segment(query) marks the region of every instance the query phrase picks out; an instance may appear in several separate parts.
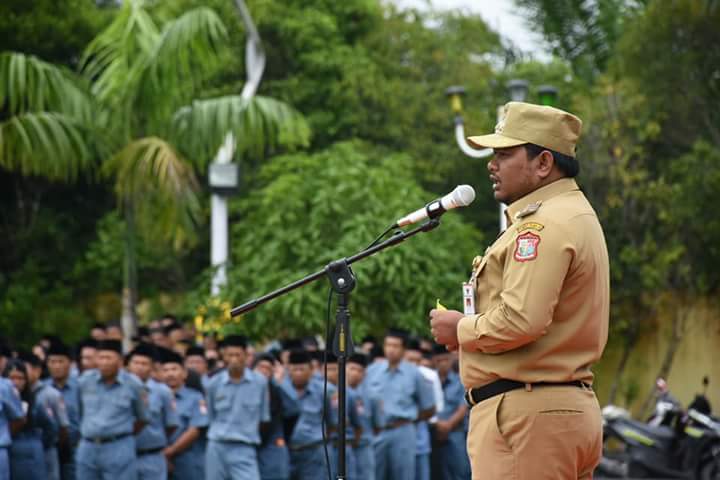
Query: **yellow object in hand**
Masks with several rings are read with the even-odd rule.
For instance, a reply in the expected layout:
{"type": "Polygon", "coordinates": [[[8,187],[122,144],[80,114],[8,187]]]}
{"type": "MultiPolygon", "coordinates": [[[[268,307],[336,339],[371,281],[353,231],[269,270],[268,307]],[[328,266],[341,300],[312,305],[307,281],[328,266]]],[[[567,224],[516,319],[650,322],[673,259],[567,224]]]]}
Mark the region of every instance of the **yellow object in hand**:
{"type": "Polygon", "coordinates": [[[439,310],[447,310],[447,308],[443,305],[440,302],[438,298],[436,301],[436,309],[439,310]]]}

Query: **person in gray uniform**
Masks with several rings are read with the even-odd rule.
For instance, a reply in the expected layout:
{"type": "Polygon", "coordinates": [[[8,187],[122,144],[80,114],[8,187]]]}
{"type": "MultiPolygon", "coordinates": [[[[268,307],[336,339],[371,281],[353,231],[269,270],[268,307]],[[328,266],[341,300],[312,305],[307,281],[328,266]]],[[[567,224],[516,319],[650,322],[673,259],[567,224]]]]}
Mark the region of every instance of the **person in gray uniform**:
{"type": "Polygon", "coordinates": [[[117,340],[103,340],[97,344],[96,360],[98,369],[86,371],[79,379],[80,405],[80,428],[81,438],[76,455],[77,480],[137,480],[137,464],[135,434],[141,431],[148,421],[148,394],[138,378],[122,369],[123,360],[121,342],[117,340]]]}
{"type": "Polygon", "coordinates": [[[155,363],[158,352],[154,346],[147,344],[140,344],[128,354],[127,361],[128,371],[139,378],[147,392],[148,398],[148,423],[136,437],[136,447],[138,480],[148,480],[163,479],[167,477],[167,462],[163,452],[168,445],[169,437],[179,425],[179,419],[176,412],[174,396],[168,386],[155,380],[152,376],[155,371],[155,363]]]}
{"type": "Polygon", "coordinates": [[[223,359],[228,368],[214,375],[208,383],[207,392],[208,410],[210,422],[208,433],[208,444],[206,452],[206,477],[213,480],[260,480],[257,457],[257,447],[261,444],[260,425],[270,421],[269,398],[267,380],[261,375],[254,372],[246,367],[246,353],[247,339],[238,335],[232,335],[225,338],[223,345],[223,359]]]}

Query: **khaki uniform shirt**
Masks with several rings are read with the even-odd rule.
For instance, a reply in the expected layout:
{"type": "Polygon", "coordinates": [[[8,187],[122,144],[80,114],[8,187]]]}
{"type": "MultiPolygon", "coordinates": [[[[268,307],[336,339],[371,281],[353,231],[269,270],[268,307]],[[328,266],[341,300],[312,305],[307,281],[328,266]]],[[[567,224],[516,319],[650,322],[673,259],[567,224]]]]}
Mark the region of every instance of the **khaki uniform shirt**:
{"type": "Polygon", "coordinates": [[[484,257],[477,257],[473,263],[473,277],[476,281],[475,305],[477,314],[464,317],[459,321],[457,333],[460,345],[460,371],[465,388],[477,388],[500,378],[528,382],[563,382],[579,380],[592,384],[591,365],[599,359],[607,341],[609,311],[609,260],[603,232],[594,211],[574,180],[563,178],[532,192],[507,208],[508,227],[486,251],[484,257]]]}

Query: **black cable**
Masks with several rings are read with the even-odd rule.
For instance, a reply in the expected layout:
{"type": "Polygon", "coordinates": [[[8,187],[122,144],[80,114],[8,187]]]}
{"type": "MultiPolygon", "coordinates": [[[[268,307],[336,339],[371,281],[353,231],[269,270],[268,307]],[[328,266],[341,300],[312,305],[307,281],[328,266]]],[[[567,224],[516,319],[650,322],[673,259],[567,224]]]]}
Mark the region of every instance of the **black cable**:
{"type": "Polygon", "coordinates": [[[366,248],[366,250],[374,246],[391,231],[397,226],[394,224],[389,227],[381,234],[369,245],[366,248]]]}
{"type": "Polygon", "coordinates": [[[326,407],[328,403],[327,400],[327,354],[330,331],[330,315],[332,303],[333,289],[329,288],[326,316],[326,324],[325,349],[323,355],[324,372],[323,403],[322,428],[322,432],[324,451],[328,480],[332,480],[332,475],[330,467],[330,462],[328,448],[328,444],[326,436],[327,420],[327,411],[326,407]]]}

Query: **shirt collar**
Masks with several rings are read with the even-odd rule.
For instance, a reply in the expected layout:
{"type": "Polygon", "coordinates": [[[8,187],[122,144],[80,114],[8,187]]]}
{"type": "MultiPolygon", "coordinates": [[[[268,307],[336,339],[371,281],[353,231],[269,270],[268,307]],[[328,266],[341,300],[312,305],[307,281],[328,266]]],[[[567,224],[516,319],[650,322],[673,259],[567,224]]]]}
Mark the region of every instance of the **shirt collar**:
{"type": "MultiPolygon", "coordinates": [[[[222,384],[234,383],[231,378],[227,369],[221,373],[222,377],[222,384]]],[[[242,379],[239,383],[249,382],[251,381],[250,376],[253,373],[247,368],[245,368],[242,379]]]]}
{"type": "Polygon", "coordinates": [[[516,219],[516,215],[532,204],[536,204],[541,203],[561,194],[580,189],[574,179],[564,177],[549,184],[537,189],[509,205],[506,211],[508,226],[512,224],[516,219]]]}
{"type": "MultiPolygon", "coordinates": [[[[121,384],[121,385],[125,383],[125,379],[123,376],[123,370],[119,371],[114,380],[113,385],[116,384],[121,384]]],[[[107,385],[102,376],[98,370],[98,374],[97,381],[99,384],[103,384],[107,385]]]]}

